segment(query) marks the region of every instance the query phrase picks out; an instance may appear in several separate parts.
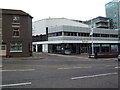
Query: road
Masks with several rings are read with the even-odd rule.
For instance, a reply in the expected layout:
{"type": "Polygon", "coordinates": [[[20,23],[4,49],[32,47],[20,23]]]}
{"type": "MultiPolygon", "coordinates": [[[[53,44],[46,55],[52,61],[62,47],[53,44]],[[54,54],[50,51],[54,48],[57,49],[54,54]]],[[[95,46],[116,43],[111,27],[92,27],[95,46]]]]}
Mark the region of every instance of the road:
{"type": "Polygon", "coordinates": [[[44,54],[36,53],[33,58],[28,57],[26,58],[11,58],[7,59],[5,57],[3,60],[3,70],[1,70],[3,78],[2,85],[0,85],[0,87],[7,88],[118,88],[118,68],[119,70],[118,62],[114,60],[110,59],[90,59],[84,56],[84,57],[73,56],[61,55],[52,55],[44,54]]]}

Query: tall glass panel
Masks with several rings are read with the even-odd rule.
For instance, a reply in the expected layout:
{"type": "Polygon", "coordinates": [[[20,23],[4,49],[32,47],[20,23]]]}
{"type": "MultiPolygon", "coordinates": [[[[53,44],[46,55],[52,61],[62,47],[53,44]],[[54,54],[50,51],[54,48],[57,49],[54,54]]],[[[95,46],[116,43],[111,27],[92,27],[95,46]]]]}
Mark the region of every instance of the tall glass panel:
{"type": "Polygon", "coordinates": [[[107,17],[112,19],[112,23],[111,24],[113,29],[118,29],[119,23],[119,2],[117,2],[111,1],[113,2],[108,2],[110,3],[106,4],[106,15],[107,17]]]}
{"type": "MultiPolygon", "coordinates": [[[[2,45],[2,9],[0,9],[0,45],[2,45]]],[[[1,73],[2,67],[2,56],[0,56],[0,85],[2,85],[2,71],[1,73]]],[[[0,90],[2,89],[0,86],[0,90]]],[[[1,50],[0,52],[1,54],[1,50]]]]}

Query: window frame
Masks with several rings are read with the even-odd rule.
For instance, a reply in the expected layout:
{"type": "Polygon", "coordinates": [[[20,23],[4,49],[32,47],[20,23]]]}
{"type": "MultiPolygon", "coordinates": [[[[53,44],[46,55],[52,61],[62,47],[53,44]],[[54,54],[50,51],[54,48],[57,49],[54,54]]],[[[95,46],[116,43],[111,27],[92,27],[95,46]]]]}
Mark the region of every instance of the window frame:
{"type": "Polygon", "coordinates": [[[14,23],[17,24],[15,23],[19,24],[20,22],[20,16],[18,15],[13,15],[13,23],[14,23]],[[16,20],[15,21],[15,19],[16,19],[16,20]]]}
{"type": "Polygon", "coordinates": [[[10,52],[23,52],[22,42],[11,42],[10,45],[10,52]],[[14,48],[18,48],[18,47],[22,49],[16,49],[18,50],[13,49],[12,51],[13,46],[14,48]]]}
{"type": "Polygon", "coordinates": [[[18,37],[19,39],[20,35],[20,28],[18,27],[14,27],[13,30],[12,37],[18,37]],[[19,35],[18,36],[14,34],[16,33],[13,32],[19,32],[19,35]],[[14,30],[17,29],[19,30],[14,30]]]}
{"type": "Polygon", "coordinates": [[[1,51],[6,50],[6,45],[2,44],[4,45],[0,45],[0,50],[3,50],[1,51]]]}

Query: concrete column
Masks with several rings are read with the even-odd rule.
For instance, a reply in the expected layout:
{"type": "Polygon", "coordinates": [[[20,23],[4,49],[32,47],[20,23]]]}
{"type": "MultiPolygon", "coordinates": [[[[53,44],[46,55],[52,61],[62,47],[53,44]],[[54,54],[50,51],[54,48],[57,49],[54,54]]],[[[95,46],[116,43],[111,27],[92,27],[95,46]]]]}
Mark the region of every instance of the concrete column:
{"type": "Polygon", "coordinates": [[[42,47],[42,52],[47,52],[48,54],[48,44],[43,44],[42,47]]]}
{"type": "Polygon", "coordinates": [[[64,32],[62,32],[62,36],[64,36],[64,32]]]}
{"type": "Polygon", "coordinates": [[[38,52],[38,45],[36,43],[36,52],[38,52]]]}
{"type": "Polygon", "coordinates": [[[78,37],[78,33],[77,31],[77,35],[78,37]]]}

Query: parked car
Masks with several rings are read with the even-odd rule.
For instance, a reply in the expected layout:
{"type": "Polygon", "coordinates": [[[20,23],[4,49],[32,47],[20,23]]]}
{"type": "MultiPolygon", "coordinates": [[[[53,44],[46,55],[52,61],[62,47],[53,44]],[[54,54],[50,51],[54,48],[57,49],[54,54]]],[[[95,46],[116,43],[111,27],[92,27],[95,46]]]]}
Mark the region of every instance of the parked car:
{"type": "Polygon", "coordinates": [[[118,61],[120,61],[120,53],[118,56],[118,61]]]}
{"type": "Polygon", "coordinates": [[[70,55],[71,53],[71,52],[68,48],[67,51],[66,49],[64,53],[67,55],[70,55]]]}

